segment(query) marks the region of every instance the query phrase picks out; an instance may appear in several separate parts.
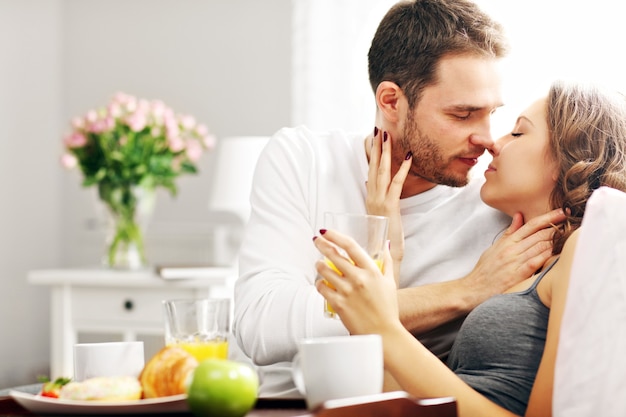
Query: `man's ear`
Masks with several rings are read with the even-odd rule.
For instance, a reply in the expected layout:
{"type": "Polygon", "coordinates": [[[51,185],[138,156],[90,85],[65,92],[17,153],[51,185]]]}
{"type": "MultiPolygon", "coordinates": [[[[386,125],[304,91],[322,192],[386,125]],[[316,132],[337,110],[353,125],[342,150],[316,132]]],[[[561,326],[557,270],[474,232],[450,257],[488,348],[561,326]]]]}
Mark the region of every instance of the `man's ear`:
{"type": "Polygon", "coordinates": [[[376,90],[376,95],[375,95],[378,108],[385,119],[393,123],[397,123],[400,119],[400,99],[404,96],[402,91],[398,85],[390,81],[383,81],[378,86],[376,90]]]}

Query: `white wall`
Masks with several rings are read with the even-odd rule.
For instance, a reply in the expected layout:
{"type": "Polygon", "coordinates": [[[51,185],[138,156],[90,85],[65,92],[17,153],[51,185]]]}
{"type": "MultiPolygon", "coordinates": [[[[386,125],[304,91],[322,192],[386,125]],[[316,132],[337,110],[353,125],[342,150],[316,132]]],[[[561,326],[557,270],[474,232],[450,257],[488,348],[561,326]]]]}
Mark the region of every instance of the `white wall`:
{"type": "Polygon", "coordinates": [[[26,281],[26,270],[55,264],[59,260],[61,241],[60,225],[61,205],[57,156],[62,104],[60,36],[61,14],[59,1],[3,1],[0,5],[0,188],[2,192],[2,203],[0,207],[0,332],[0,387],[33,380],[37,374],[47,372],[48,360],[48,295],[46,289],[29,286],[26,281]]]}
{"type": "MultiPolygon", "coordinates": [[[[192,114],[199,120],[205,122],[218,137],[237,135],[269,135],[290,122],[290,100],[291,60],[290,56],[291,4],[290,0],[273,0],[260,2],[252,0],[117,0],[99,1],[65,0],[64,4],[63,49],[64,121],[106,102],[113,92],[120,90],[149,99],[159,98],[179,112],[192,114]]],[[[211,218],[207,211],[209,180],[212,160],[209,156],[203,159],[202,175],[179,178],[180,194],[174,199],[164,192],[160,193],[154,220],[148,231],[147,255],[153,262],[200,261],[202,256],[209,257],[211,248],[198,243],[210,244],[211,218]]],[[[99,259],[102,252],[103,230],[94,227],[99,219],[95,217],[93,191],[80,188],[80,176],[75,172],[65,176],[65,209],[69,215],[65,217],[64,229],[75,244],[63,252],[63,262],[68,265],[79,265],[99,259]]]]}
{"type": "MultiPolygon", "coordinates": [[[[177,111],[187,113],[206,123],[218,137],[241,135],[268,135],[290,123],[291,77],[291,0],[47,0],[0,0],[0,187],[4,196],[0,211],[0,318],[0,388],[34,382],[36,375],[49,372],[48,289],[27,285],[26,272],[32,269],[98,265],[101,249],[102,232],[94,205],[93,190],[81,188],[79,172],[63,172],[58,163],[62,138],[72,117],[105,104],[113,93],[120,90],[150,99],[160,98],[177,111]]],[[[161,192],[149,234],[153,247],[151,262],[170,261],[189,253],[193,257],[203,256],[205,247],[192,254],[194,247],[210,244],[211,225],[218,221],[206,211],[212,160],[208,155],[201,164],[202,174],[179,179],[179,195],[175,200],[161,192]],[[168,251],[173,242],[185,252],[168,251]]]]}

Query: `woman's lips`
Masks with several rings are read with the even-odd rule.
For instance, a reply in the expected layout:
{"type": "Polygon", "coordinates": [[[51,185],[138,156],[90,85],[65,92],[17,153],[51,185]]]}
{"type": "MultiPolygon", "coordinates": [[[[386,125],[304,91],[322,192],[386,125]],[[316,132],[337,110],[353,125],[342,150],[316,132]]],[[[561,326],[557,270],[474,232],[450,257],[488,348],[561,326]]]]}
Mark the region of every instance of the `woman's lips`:
{"type": "Polygon", "coordinates": [[[485,173],[491,172],[495,172],[497,170],[491,165],[489,165],[485,171],[485,173]]]}

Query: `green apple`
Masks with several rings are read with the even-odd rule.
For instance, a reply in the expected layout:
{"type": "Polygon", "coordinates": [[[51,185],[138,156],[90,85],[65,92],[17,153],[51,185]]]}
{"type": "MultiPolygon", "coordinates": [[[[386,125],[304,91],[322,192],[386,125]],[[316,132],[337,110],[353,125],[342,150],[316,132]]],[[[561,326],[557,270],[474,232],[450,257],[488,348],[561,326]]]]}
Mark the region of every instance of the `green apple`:
{"type": "Polygon", "coordinates": [[[197,417],[242,417],[254,406],[257,397],[259,382],[257,374],[250,366],[239,362],[222,359],[207,359],[200,362],[193,374],[191,383],[187,391],[187,402],[192,413],[197,417]]]}

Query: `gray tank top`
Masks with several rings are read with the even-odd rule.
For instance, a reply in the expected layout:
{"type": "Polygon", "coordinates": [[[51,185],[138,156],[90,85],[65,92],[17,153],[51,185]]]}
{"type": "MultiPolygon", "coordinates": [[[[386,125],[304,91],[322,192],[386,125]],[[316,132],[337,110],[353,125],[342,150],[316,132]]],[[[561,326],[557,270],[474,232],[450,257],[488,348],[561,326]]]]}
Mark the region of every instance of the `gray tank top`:
{"type": "Polygon", "coordinates": [[[558,260],[558,258],[542,272],[529,289],[525,291],[494,296],[478,306],[468,315],[459,332],[448,358],[448,366],[463,380],[473,388],[494,402],[518,415],[524,415],[545,345],[549,313],[549,308],[542,304],[535,287],[558,260]]]}

